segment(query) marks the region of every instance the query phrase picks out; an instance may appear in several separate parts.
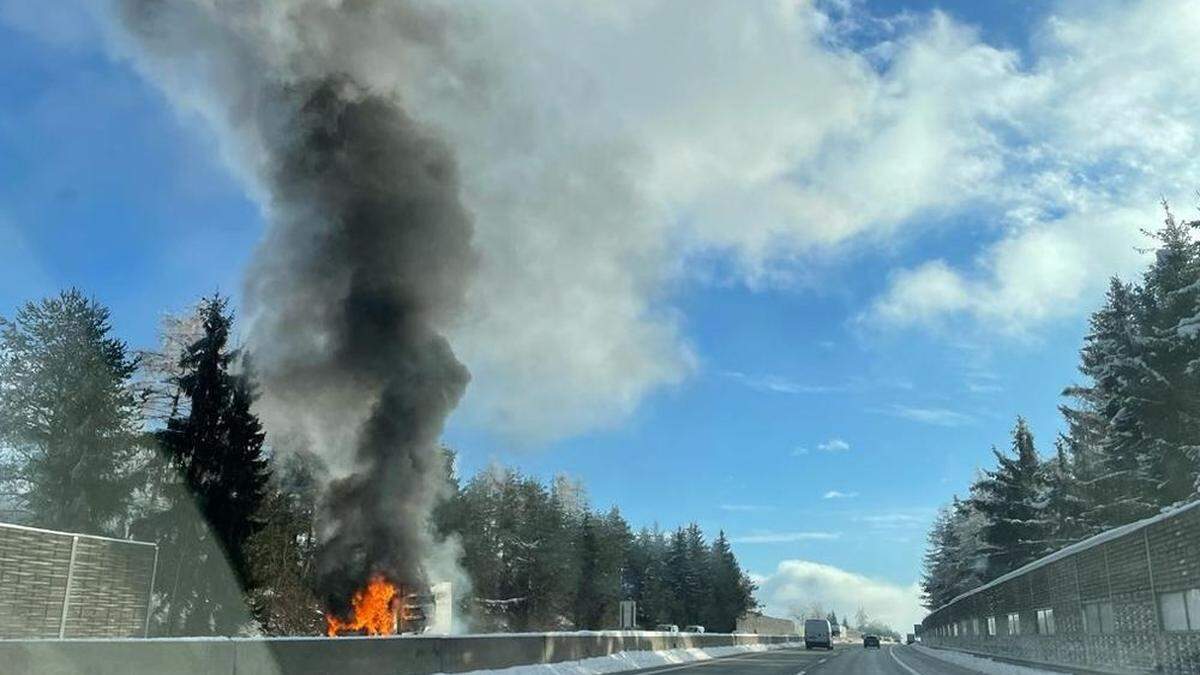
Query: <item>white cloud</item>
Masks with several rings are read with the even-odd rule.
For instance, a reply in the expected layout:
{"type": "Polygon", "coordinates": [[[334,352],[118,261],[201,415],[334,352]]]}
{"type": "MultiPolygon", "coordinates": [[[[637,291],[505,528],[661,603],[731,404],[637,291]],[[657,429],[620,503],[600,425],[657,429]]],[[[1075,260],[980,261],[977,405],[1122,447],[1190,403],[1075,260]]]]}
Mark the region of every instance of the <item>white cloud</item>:
{"type": "MultiPolygon", "coordinates": [[[[895,39],[889,64],[881,76],[865,56],[829,45],[834,27],[811,3],[695,3],[661,0],[615,7],[559,2],[477,2],[453,5],[467,20],[428,73],[380,83],[400,90],[419,116],[445,133],[459,153],[469,206],[476,215],[481,263],[467,318],[454,332],[454,343],[475,376],[465,407],[474,420],[518,436],[557,436],[620,420],[650,391],[685,379],[697,363],[662,292],[693,277],[689,261],[714,252],[732,261],[737,279],[755,285],[787,281],[798,256],[836,250],[849,242],[881,242],[923,223],[917,216],[955,209],[986,196],[985,187],[1005,169],[1001,124],[1024,95],[1015,55],[980,43],[974,32],[936,13],[895,39]]],[[[770,377],[746,379],[751,386],[781,393],[824,393],[832,388],[770,377]]]]}
{"type": "Polygon", "coordinates": [[[836,490],[830,490],[825,493],[822,498],[826,500],[835,499],[846,499],[858,497],[859,492],[844,492],[836,490]]]}
{"type": "MultiPolygon", "coordinates": [[[[887,39],[856,54],[841,38],[844,30],[810,3],[706,3],[654,0],[617,6],[548,0],[417,2],[412,9],[447,31],[441,40],[424,40],[392,6],[332,20],[325,0],[279,0],[264,4],[266,34],[241,36],[237,49],[253,50],[257,40],[284,41],[303,77],[309,51],[382,92],[395,92],[417,118],[441,134],[456,151],[466,206],[474,216],[479,264],[464,316],[446,330],[474,377],[463,410],[476,423],[515,437],[542,440],[619,422],[652,391],[684,381],[698,364],[669,299],[673,290],[698,276],[691,263],[713,253],[730,262],[737,281],[753,285],[787,283],[811,256],[834,257],[852,247],[889,247],[915,238],[942,216],[969,212],[992,226],[983,233],[992,242],[953,261],[933,258],[894,272],[890,285],[862,315],[871,326],[923,326],[964,315],[990,332],[1020,334],[1041,322],[1075,312],[1110,272],[1135,266],[1136,225],[1152,225],[1157,194],[1183,200],[1199,182],[1200,106],[1200,5],[1184,0],[1120,3],[1067,2],[1037,30],[1030,60],[984,43],[976,31],[937,12],[874,25],[887,39]],[[320,12],[323,22],[305,22],[304,15],[320,12]],[[280,27],[304,27],[296,36],[280,27]]],[[[179,105],[227,128],[237,121],[214,119],[202,80],[227,76],[234,50],[208,50],[191,67],[151,72],[179,105]]],[[[776,378],[757,385],[786,393],[821,392],[818,387],[776,378]]],[[[225,154],[253,158],[253,144],[225,154]]]]}
{"type": "Polygon", "coordinates": [[[1200,39],[1200,5],[1186,0],[1160,0],[1142,3],[1061,3],[1056,15],[1045,21],[1035,42],[1036,61],[1026,73],[1011,73],[1004,81],[1026,92],[1008,112],[1015,134],[1006,147],[1007,169],[994,185],[993,219],[1003,227],[996,241],[982,250],[973,262],[954,268],[936,258],[895,274],[889,287],[864,318],[888,325],[930,324],[955,315],[967,316],[989,333],[1022,333],[1046,320],[1077,313],[1112,273],[1130,273],[1142,260],[1134,247],[1144,243],[1137,229],[1156,224],[1158,195],[1165,195],[1175,204],[1189,204],[1200,173],[1194,159],[1200,146],[1200,84],[1193,75],[1200,66],[1200,55],[1188,46],[1200,39]]]}
{"type": "Polygon", "coordinates": [[[922,515],[914,513],[889,513],[860,515],[852,517],[854,521],[864,523],[876,529],[923,529],[930,523],[931,515],[922,515]]]}
{"type": "Polygon", "coordinates": [[[845,387],[841,387],[826,385],[817,385],[801,383],[785,377],[776,375],[750,375],[737,371],[724,371],[722,375],[756,390],[786,394],[803,394],[826,393],[845,390],[845,387]]]}
{"type": "Polygon", "coordinates": [[[878,411],[893,416],[924,424],[937,426],[952,427],[960,426],[974,422],[974,418],[968,414],[944,408],[932,407],[917,407],[899,404],[893,404],[878,411]]]}
{"type": "Polygon", "coordinates": [[[826,452],[841,452],[848,451],[851,447],[848,442],[840,438],[835,437],[828,440],[817,445],[818,450],[826,452]]]}
{"type": "Polygon", "coordinates": [[[771,511],[776,508],[772,506],[747,504],[723,504],[718,507],[723,511],[734,512],[760,512],[771,511]]]}
{"type": "Polygon", "coordinates": [[[761,544],[792,543],[806,541],[825,541],[839,539],[841,534],[837,532],[807,531],[797,532],[762,532],[739,536],[730,538],[733,543],[746,544],[761,544]]]}
{"type": "Polygon", "coordinates": [[[771,574],[755,576],[760,588],[756,596],[765,605],[767,613],[777,616],[787,616],[794,607],[805,607],[818,603],[843,615],[852,616],[854,612],[861,606],[870,617],[882,621],[902,633],[912,625],[919,622],[925,613],[920,604],[920,589],[915,582],[906,586],[870,578],[832,566],[804,560],[783,560],[771,574]]]}
{"type": "Polygon", "coordinates": [[[933,260],[893,275],[889,289],[873,303],[873,317],[895,326],[926,325],[954,315],[966,314],[989,333],[1022,334],[1041,321],[1077,311],[1076,301],[1105,280],[1107,274],[1127,270],[1137,258],[1136,248],[1140,236],[1139,229],[1155,222],[1155,200],[1147,195],[1140,209],[1124,208],[1108,203],[1095,211],[1072,214],[1052,222],[1034,224],[1013,232],[986,250],[982,270],[972,275],[951,268],[944,260],[933,260]]]}

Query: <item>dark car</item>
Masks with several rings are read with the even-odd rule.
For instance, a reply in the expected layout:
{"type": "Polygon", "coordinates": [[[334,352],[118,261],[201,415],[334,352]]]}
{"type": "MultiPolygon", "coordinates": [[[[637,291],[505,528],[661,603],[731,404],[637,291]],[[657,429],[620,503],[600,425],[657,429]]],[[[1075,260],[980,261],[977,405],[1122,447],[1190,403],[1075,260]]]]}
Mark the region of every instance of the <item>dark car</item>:
{"type": "Polygon", "coordinates": [[[864,648],[868,648],[872,647],[877,648],[881,648],[880,641],[880,637],[873,635],[863,635],[863,644],[864,648]]]}

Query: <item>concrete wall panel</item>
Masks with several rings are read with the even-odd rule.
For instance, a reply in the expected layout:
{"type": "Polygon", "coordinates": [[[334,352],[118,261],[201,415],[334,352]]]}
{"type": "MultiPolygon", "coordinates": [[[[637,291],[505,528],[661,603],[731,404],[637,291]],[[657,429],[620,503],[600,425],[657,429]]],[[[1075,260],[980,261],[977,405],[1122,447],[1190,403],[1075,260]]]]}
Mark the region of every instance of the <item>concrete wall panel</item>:
{"type": "Polygon", "coordinates": [[[183,675],[422,675],[460,672],[599,657],[623,651],[661,650],[688,647],[712,647],[739,644],[777,644],[793,640],[791,636],[610,632],[515,634],[439,637],[411,636],[388,638],[304,638],[236,639],[220,638],[88,640],[0,640],[0,671],[6,675],[124,675],[145,673],[183,675]]]}

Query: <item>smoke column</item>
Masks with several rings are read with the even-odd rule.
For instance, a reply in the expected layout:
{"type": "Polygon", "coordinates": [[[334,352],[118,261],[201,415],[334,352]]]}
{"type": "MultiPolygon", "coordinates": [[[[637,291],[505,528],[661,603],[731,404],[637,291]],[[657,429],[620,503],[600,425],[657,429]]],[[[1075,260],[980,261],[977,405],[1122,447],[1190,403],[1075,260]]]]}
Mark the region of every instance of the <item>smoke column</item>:
{"type": "Polygon", "coordinates": [[[285,438],[327,457],[338,474],[325,493],[317,565],[318,589],[328,609],[344,615],[352,595],[374,572],[411,585],[426,582],[431,561],[442,556],[429,532],[429,516],[442,488],[439,439],[445,420],[462,395],[470,377],[441,332],[460,311],[473,263],[471,222],[460,202],[456,164],[447,146],[414,123],[393,94],[372,91],[336,60],[337,38],[347,27],[400,17],[408,32],[436,41],[436,25],[416,15],[405,17],[395,2],[277,0],[257,2],[127,0],[119,6],[140,66],[178,101],[189,101],[219,130],[236,165],[245,173],[267,214],[270,225],[247,277],[246,304],[252,323],[249,339],[270,411],[265,420],[279,444],[285,438]]]}
{"type": "Polygon", "coordinates": [[[332,385],[371,392],[369,410],[340,410],[348,420],[365,413],[354,449],[357,471],[333,484],[325,505],[328,521],[318,559],[319,585],[332,609],[338,609],[372,572],[384,572],[395,582],[424,583],[421,556],[429,544],[427,520],[435,495],[440,458],[436,446],[445,419],[462,394],[470,377],[434,326],[436,317],[460,301],[471,259],[469,222],[458,202],[455,168],[445,148],[418,132],[399,109],[385,100],[359,91],[353,82],[336,77],[293,87],[287,94],[297,108],[270,180],[277,214],[250,280],[251,300],[260,310],[256,345],[272,345],[287,356],[273,362],[266,386],[302,408],[335,400],[324,395],[332,385]]]}

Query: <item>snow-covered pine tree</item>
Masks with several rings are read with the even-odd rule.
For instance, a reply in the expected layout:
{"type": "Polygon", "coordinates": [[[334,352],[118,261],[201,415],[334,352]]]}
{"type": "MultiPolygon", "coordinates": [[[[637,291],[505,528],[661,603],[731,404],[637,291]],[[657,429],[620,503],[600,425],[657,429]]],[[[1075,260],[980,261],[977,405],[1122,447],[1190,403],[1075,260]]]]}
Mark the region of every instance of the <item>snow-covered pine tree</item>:
{"type": "Polygon", "coordinates": [[[1050,522],[1049,534],[1047,542],[1051,550],[1056,550],[1084,538],[1089,532],[1083,520],[1083,515],[1088,507],[1087,498],[1075,473],[1077,464],[1071,456],[1070,441],[1066,435],[1060,435],[1055,442],[1055,454],[1043,464],[1044,477],[1046,513],[1050,522]]]}
{"type": "Polygon", "coordinates": [[[1200,296],[1200,248],[1192,233],[1200,223],[1179,223],[1164,203],[1164,226],[1149,235],[1158,243],[1154,259],[1145,272],[1137,293],[1135,313],[1139,327],[1140,351],[1132,380],[1133,392],[1127,401],[1128,413],[1138,419],[1143,434],[1139,448],[1139,458],[1147,475],[1153,482],[1151,494],[1146,495],[1147,501],[1160,508],[1183,501],[1194,494],[1197,475],[1196,451],[1200,430],[1200,375],[1193,366],[1200,358],[1200,336],[1194,323],[1200,296]]]}
{"type": "Polygon", "coordinates": [[[995,470],[987,471],[974,488],[972,503],[986,518],[982,536],[988,548],[989,560],[988,578],[993,578],[1023,565],[1052,550],[1049,543],[1051,525],[1046,513],[1044,481],[1032,434],[1023,418],[1019,417],[1013,430],[1012,456],[992,449],[998,463],[995,470]]]}
{"type": "Polygon", "coordinates": [[[1141,417],[1135,413],[1132,401],[1140,371],[1142,342],[1135,316],[1135,288],[1114,277],[1110,281],[1104,305],[1090,316],[1090,329],[1081,352],[1080,372],[1091,381],[1089,385],[1072,389],[1079,406],[1078,425],[1069,426],[1068,437],[1077,453],[1086,452],[1081,468],[1086,468],[1090,475],[1081,479],[1082,488],[1088,496],[1089,505],[1083,516],[1087,528],[1094,532],[1118,526],[1154,513],[1153,500],[1148,498],[1151,487],[1141,455],[1145,434],[1141,417]]]}
{"type": "Polygon", "coordinates": [[[939,510],[933,526],[930,531],[921,583],[923,592],[922,602],[929,609],[940,607],[959,595],[979,586],[985,580],[988,564],[988,556],[981,536],[985,521],[981,513],[975,508],[970,500],[961,500],[955,495],[951,504],[939,510]]]}
{"type": "Polygon", "coordinates": [[[951,518],[950,507],[943,506],[939,510],[927,536],[926,552],[923,557],[923,569],[920,583],[922,591],[922,604],[928,609],[933,610],[943,605],[949,596],[947,588],[950,578],[948,567],[948,552],[952,545],[951,518]]]}

